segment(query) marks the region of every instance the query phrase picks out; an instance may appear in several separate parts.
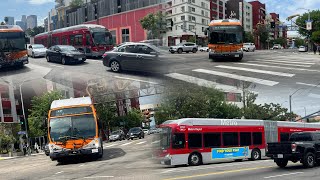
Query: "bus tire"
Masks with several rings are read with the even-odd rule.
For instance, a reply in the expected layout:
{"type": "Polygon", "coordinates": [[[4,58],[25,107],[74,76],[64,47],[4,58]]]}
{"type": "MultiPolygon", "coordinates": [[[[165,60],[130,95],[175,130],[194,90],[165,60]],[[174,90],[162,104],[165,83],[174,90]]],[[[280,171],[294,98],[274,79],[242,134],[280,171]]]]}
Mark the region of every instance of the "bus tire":
{"type": "Polygon", "coordinates": [[[251,153],[251,157],[250,160],[255,161],[256,160],[260,160],[261,158],[261,151],[258,149],[253,149],[251,153]]]}
{"type": "Polygon", "coordinates": [[[197,166],[201,164],[202,164],[202,158],[201,154],[200,154],[196,152],[192,153],[189,155],[188,161],[188,164],[192,166],[197,166]]]}

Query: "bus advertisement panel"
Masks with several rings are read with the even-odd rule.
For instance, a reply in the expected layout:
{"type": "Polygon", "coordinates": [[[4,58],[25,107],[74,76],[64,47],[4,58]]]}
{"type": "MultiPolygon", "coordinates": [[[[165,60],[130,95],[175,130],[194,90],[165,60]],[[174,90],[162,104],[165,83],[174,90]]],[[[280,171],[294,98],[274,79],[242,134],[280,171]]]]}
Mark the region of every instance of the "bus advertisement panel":
{"type": "Polygon", "coordinates": [[[100,159],[103,155],[103,147],[102,140],[99,136],[98,122],[95,109],[92,102],[90,97],[83,97],[81,98],[76,98],[60,100],[53,101],[51,105],[51,109],[48,116],[48,128],[49,148],[50,152],[49,155],[52,160],[62,161],[65,158],[69,156],[80,155],[90,155],[100,159]]]}
{"type": "Polygon", "coordinates": [[[0,68],[11,66],[15,66],[22,67],[29,62],[28,59],[26,47],[26,41],[25,34],[22,29],[18,26],[6,25],[0,25],[0,68]]]}
{"type": "Polygon", "coordinates": [[[257,120],[231,119],[216,119],[194,118],[187,118],[185,119],[171,120],[167,121],[160,125],[161,131],[158,137],[160,142],[158,147],[155,148],[154,156],[157,161],[165,165],[197,165],[223,161],[228,160],[234,160],[239,161],[245,159],[253,160],[258,160],[266,156],[266,144],[270,142],[275,142],[288,141],[289,137],[292,133],[306,131],[315,131],[320,130],[320,123],[288,122],[279,121],[257,120]]]}
{"type": "Polygon", "coordinates": [[[242,60],[243,56],[243,28],[240,21],[235,19],[227,19],[225,20],[215,20],[211,21],[207,30],[205,33],[208,35],[209,58],[214,60],[217,59],[231,59],[242,60]]]}

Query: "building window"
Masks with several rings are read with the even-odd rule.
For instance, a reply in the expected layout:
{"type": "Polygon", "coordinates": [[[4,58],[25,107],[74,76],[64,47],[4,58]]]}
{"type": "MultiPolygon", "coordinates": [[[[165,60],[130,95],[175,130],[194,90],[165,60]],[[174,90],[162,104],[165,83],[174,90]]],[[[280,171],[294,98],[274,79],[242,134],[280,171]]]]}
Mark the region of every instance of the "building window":
{"type": "Polygon", "coordinates": [[[196,18],[193,16],[188,16],[189,21],[196,21],[196,18]]]}
{"type": "Polygon", "coordinates": [[[194,7],[190,7],[189,5],[188,10],[189,8],[189,12],[195,12],[195,8],[194,7]]]}
{"type": "Polygon", "coordinates": [[[122,43],[126,42],[130,42],[130,33],[129,29],[122,29],[122,43]]]}
{"type": "Polygon", "coordinates": [[[204,10],[201,10],[201,15],[204,16],[205,15],[204,10]]]}
{"type": "Polygon", "coordinates": [[[182,6],[181,9],[182,12],[185,12],[185,6],[182,6]]]}
{"type": "Polygon", "coordinates": [[[193,25],[189,25],[189,30],[194,30],[195,28],[195,26],[193,25]]]}
{"type": "Polygon", "coordinates": [[[209,15],[207,11],[205,13],[205,17],[209,17],[209,15]]]}
{"type": "Polygon", "coordinates": [[[195,0],[188,0],[188,3],[195,3],[195,0]]]}
{"type": "Polygon", "coordinates": [[[206,25],[207,24],[208,24],[206,19],[202,19],[202,24],[206,25]]]}
{"type": "Polygon", "coordinates": [[[181,16],[181,20],[184,21],[185,20],[185,16],[181,16]]]}
{"type": "Polygon", "coordinates": [[[174,22],[176,22],[176,17],[174,17],[174,22]]]}

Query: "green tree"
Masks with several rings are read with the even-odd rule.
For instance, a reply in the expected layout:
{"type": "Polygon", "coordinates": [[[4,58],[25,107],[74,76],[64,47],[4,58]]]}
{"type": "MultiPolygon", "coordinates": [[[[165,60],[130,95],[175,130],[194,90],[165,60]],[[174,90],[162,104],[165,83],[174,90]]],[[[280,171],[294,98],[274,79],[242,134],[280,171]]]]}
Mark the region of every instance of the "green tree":
{"type": "Polygon", "coordinates": [[[70,7],[73,8],[78,8],[82,6],[84,4],[83,0],[72,0],[70,3],[70,7]]]}
{"type": "Polygon", "coordinates": [[[18,132],[20,129],[20,125],[18,124],[9,124],[4,123],[0,124],[0,153],[4,153],[5,152],[7,153],[11,150],[9,149],[13,149],[13,145],[16,141],[17,143],[18,136],[18,132]]]}
{"type": "Polygon", "coordinates": [[[161,12],[157,12],[159,13],[151,13],[147,15],[139,21],[143,29],[147,30],[151,33],[151,37],[149,37],[153,39],[160,38],[161,33],[166,31],[165,22],[165,15],[161,12]]]}
{"type": "Polygon", "coordinates": [[[316,31],[320,31],[320,10],[315,10],[310,12],[310,19],[313,20],[312,26],[312,30],[310,31],[306,30],[306,22],[304,21],[308,20],[308,13],[305,13],[301,16],[297,18],[296,23],[299,27],[300,27],[298,31],[299,33],[300,34],[307,37],[312,34],[312,33],[316,31]]]}
{"type": "Polygon", "coordinates": [[[296,38],[295,41],[295,46],[299,47],[300,46],[305,45],[305,41],[304,40],[300,38],[296,38]]]}
{"type": "Polygon", "coordinates": [[[284,46],[288,43],[287,42],[286,38],[281,37],[279,38],[278,38],[272,41],[272,44],[279,44],[283,46],[284,46]]]}
{"type": "Polygon", "coordinates": [[[26,34],[32,37],[36,36],[38,34],[45,32],[45,28],[41,26],[37,26],[39,27],[35,27],[32,29],[28,28],[26,31],[26,34]]]}
{"type": "Polygon", "coordinates": [[[62,99],[63,97],[60,91],[53,91],[51,92],[47,92],[40,96],[35,96],[31,101],[31,109],[29,109],[30,114],[28,120],[29,126],[30,132],[29,130],[30,137],[32,137],[43,136],[47,134],[47,122],[46,122],[49,110],[50,110],[51,103],[55,100],[62,99]]]}
{"type": "Polygon", "coordinates": [[[267,27],[264,25],[259,25],[258,24],[257,29],[254,34],[256,36],[254,37],[259,37],[259,40],[261,44],[262,44],[264,48],[266,48],[266,44],[269,37],[269,33],[267,27]]]}
{"type": "Polygon", "coordinates": [[[252,33],[250,32],[244,32],[244,42],[254,42],[254,37],[252,33]]]}
{"type": "Polygon", "coordinates": [[[99,119],[99,120],[102,124],[103,128],[108,127],[108,128],[110,132],[110,128],[116,126],[116,116],[117,110],[114,102],[108,101],[106,99],[104,103],[100,103],[95,106],[95,107],[97,111],[97,115],[99,119]]]}
{"type": "Polygon", "coordinates": [[[316,31],[314,31],[311,36],[311,39],[313,42],[320,43],[320,30],[316,31]]]}

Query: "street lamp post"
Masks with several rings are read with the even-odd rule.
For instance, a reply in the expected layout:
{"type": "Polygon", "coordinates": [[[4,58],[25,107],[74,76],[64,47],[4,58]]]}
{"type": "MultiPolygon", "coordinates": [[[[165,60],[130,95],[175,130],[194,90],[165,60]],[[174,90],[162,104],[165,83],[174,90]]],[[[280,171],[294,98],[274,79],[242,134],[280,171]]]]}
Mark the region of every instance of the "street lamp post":
{"type": "Polygon", "coordinates": [[[298,89],[293,93],[290,95],[289,96],[289,103],[290,115],[292,112],[292,96],[300,90],[305,88],[300,88],[298,89]]]}
{"type": "Polygon", "coordinates": [[[30,151],[29,138],[27,126],[27,125],[26,121],[27,123],[25,112],[23,97],[22,92],[22,86],[25,81],[23,81],[19,86],[20,95],[22,108],[24,121],[25,121],[24,125],[25,125],[26,136],[27,142],[27,146],[28,150],[27,148],[28,155],[30,155],[30,151]]]}

